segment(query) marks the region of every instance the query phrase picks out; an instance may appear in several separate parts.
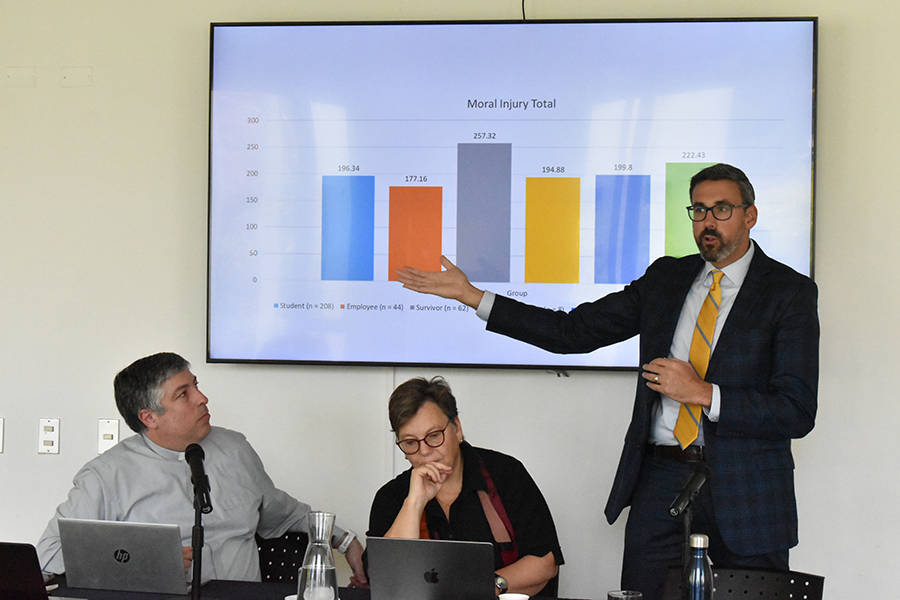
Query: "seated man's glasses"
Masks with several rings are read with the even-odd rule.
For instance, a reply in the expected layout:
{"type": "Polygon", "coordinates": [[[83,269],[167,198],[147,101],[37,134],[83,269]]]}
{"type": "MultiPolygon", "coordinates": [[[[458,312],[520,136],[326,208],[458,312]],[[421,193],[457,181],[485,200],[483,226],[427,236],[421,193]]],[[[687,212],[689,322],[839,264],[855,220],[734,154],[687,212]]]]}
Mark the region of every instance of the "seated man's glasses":
{"type": "Polygon", "coordinates": [[[434,448],[440,447],[444,441],[444,433],[447,428],[452,422],[451,418],[442,430],[431,432],[421,439],[410,438],[397,441],[396,444],[405,455],[412,455],[419,451],[421,442],[425,442],[429,447],[434,448]]]}
{"type": "Polygon", "coordinates": [[[699,222],[704,221],[708,212],[711,213],[716,220],[723,221],[730,219],[733,213],[733,209],[738,208],[749,208],[751,205],[746,204],[734,205],[723,203],[711,207],[707,207],[699,204],[686,207],[691,220],[695,222],[699,222]]]}

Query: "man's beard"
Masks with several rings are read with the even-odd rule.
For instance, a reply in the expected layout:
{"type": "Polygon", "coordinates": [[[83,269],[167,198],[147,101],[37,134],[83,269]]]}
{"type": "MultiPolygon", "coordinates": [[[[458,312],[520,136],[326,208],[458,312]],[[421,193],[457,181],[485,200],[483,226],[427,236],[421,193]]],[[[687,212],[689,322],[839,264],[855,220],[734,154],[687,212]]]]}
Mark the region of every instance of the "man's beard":
{"type": "Polygon", "coordinates": [[[705,229],[695,240],[699,250],[700,256],[705,260],[711,263],[722,261],[732,254],[737,248],[739,244],[739,240],[732,240],[730,243],[726,242],[718,231],[709,229],[705,229]],[[716,248],[706,248],[702,242],[702,239],[707,236],[712,236],[718,239],[721,244],[716,248]]]}

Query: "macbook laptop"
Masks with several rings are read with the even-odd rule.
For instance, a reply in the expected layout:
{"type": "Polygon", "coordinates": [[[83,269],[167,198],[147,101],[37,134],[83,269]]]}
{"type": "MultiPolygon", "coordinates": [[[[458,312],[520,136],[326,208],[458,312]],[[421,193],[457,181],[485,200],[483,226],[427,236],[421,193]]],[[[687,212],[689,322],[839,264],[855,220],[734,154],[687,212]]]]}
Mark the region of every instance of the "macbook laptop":
{"type": "Polygon", "coordinates": [[[407,539],[368,537],[367,548],[371,600],[493,600],[495,596],[494,555],[492,544],[483,542],[407,539]]]}
{"type": "Polygon", "coordinates": [[[66,571],[67,587],[175,594],[185,594],[189,587],[184,566],[180,530],[177,525],[58,518],[61,548],[66,571]]]}
{"type": "MultiPolygon", "coordinates": [[[[35,547],[29,544],[0,542],[0,600],[48,600],[48,592],[41,571],[35,547]]],[[[50,600],[79,600],[54,595],[50,600]]]]}

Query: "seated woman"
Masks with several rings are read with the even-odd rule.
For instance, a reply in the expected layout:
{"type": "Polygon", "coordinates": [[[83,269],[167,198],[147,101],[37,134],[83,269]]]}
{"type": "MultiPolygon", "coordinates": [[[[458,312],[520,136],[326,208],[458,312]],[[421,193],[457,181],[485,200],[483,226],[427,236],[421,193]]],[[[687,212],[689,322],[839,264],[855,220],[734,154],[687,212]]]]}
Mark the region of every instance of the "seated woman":
{"type": "Polygon", "coordinates": [[[446,539],[493,542],[499,592],[507,582],[509,591],[535,595],[555,595],[555,589],[544,589],[564,562],[550,511],[538,487],[519,461],[507,455],[469,445],[464,439],[455,399],[447,382],[438,376],[430,381],[420,378],[409,380],[395,390],[389,401],[389,418],[398,446],[412,466],[378,491],[372,505],[368,536],[384,537],[446,539]]]}

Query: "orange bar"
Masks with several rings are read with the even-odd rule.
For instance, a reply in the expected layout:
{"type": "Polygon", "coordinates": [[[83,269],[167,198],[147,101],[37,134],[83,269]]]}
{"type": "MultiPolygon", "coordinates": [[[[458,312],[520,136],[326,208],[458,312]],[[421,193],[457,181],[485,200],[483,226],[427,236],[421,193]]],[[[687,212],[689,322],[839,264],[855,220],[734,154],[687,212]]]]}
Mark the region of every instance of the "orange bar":
{"type": "Polygon", "coordinates": [[[408,266],[427,271],[439,271],[442,246],[442,187],[389,187],[389,267],[388,276],[390,281],[396,280],[395,270],[408,266]]]}

